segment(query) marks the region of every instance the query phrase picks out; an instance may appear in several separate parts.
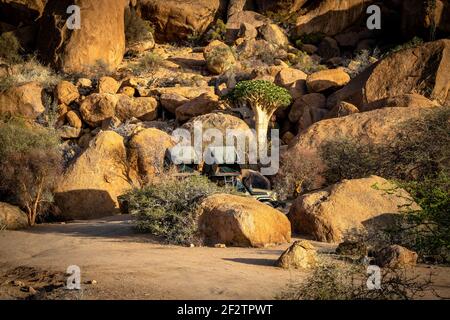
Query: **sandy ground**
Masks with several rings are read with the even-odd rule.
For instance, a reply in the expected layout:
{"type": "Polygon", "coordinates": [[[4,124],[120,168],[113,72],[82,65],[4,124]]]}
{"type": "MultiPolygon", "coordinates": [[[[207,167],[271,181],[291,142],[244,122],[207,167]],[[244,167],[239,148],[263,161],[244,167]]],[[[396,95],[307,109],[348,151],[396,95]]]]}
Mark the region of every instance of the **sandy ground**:
{"type": "MultiPolygon", "coordinates": [[[[190,248],[162,245],[150,237],[134,233],[129,216],[118,216],[105,219],[64,224],[42,225],[26,231],[0,231],[0,299],[25,298],[30,295],[11,284],[14,280],[20,280],[36,289],[51,285],[60,290],[45,298],[81,299],[273,299],[289,282],[301,280],[307,275],[306,271],[280,269],[272,266],[276,260],[289,245],[262,249],[248,248],[190,248]],[[64,273],[69,265],[78,265],[81,269],[82,291],[69,293],[62,289],[65,277],[64,273]],[[88,284],[94,279],[98,284],[88,284]]],[[[424,274],[432,270],[435,275],[435,288],[442,296],[450,296],[450,279],[449,268],[420,266],[424,274]]],[[[333,246],[317,243],[313,243],[321,253],[333,250],[333,246]]]]}

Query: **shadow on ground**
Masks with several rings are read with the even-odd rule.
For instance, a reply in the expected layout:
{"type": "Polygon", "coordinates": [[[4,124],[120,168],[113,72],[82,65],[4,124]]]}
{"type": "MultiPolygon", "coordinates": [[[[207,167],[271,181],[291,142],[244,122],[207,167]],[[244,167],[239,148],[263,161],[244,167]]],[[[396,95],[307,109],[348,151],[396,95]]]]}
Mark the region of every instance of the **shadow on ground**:
{"type": "Polygon", "coordinates": [[[118,215],[100,219],[83,221],[79,220],[65,223],[48,224],[38,225],[32,228],[22,231],[23,232],[35,234],[64,234],[77,237],[100,238],[110,239],[112,241],[126,241],[152,243],[160,243],[159,239],[151,235],[140,233],[134,228],[134,218],[130,215],[118,215]]]}
{"type": "Polygon", "coordinates": [[[276,259],[265,259],[247,258],[224,258],[223,260],[235,262],[239,263],[252,265],[267,266],[273,267],[275,265],[276,259]]]}

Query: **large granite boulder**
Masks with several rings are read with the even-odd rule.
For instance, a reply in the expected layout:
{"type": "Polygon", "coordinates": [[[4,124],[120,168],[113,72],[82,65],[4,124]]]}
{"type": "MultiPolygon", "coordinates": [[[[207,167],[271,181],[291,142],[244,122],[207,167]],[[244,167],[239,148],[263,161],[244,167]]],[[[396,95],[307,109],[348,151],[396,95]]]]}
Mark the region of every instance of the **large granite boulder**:
{"type": "Polygon", "coordinates": [[[228,246],[257,247],[264,247],[277,244],[285,243],[289,243],[291,238],[289,221],[283,213],[252,198],[232,195],[218,194],[209,197],[204,200],[201,206],[202,211],[199,222],[199,229],[207,244],[213,245],[218,244],[224,244],[228,246]]]}
{"type": "Polygon", "coordinates": [[[88,219],[117,214],[120,212],[117,197],[125,193],[132,188],[136,181],[127,162],[127,154],[123,138],[118,134],[112,131],[102,131],[90,143],[88,148],[83,152],[67,170],[56,185],[55,196],[56,203],[61,210],[64,216],[68,219],[88,219]]]}
{"type": "Polygon", "coordinates": [[[216,16],[224,9],[220,0],[190,0],[186,1],[168,0],[137,0],[136,9],[144,19],[149,21],[155,26],[155,36],[157,41],[168,41],[185,40],[192,36],[201,36],[214,21],[216,16]]]}
{"type": "Polygon", "coordinates": [[[95,1],[87,0],[49,0],[44,10],[40,26],[40,32],[38,40],[38,49],[43,60],[51,64],[64,72],[79,73],[91,72],[99,69],[114,70],[122,61],[125,51],[124,13],[126,0],[99,0],[95,1]],[[81,29],[69,30],[66,21],[71,16],[65,12],[70,5],[78,5],[81,10],[81,29]]]}
{"type": "Polygon", "coordinates": [[[401,212],[402,206],[409,204],[410,195],[399,187],[395,193],[386,191],[397,187],[390,182],[375,175],[367,178],[342,181],[325,189],[299,196],[293,204],[289,212],[288,217],[292,224],[293,232],[310,236],[316,241],[339,243],[347,236],[351,236],[353,232],[367,231],[370,233],[390,226],[394,221],[396,215],[401,212]]]}

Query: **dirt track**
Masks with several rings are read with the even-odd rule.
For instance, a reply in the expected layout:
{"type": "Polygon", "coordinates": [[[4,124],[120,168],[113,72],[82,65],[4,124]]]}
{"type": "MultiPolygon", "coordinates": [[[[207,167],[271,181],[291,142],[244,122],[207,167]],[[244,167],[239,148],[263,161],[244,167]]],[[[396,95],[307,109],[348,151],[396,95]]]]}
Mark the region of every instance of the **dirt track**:
{"type": "MultiPolygon", "coordinates": [[[[190,248],[162,245],[150,237],[134,233],[128,216],[120,216],[101,220],[50,225],[41,225],[27,231],[0,231],[0,299],[25,298],[26,294],[6,283],[14,274],[16,279],[30,276],[29,266],[36,271],[30,273],[41,282],[49,278],[58,280],[60,285],[64,279],[64,272],[69,265],[77,265],[81,268],[82,286],[83,290],[75,295],[57,295],[52,298],[101,299],[271,299],[284,288],[290,280],[301,280],[307,274],[303,271],[288,271],[273,267],[273,263],[288,245],[266,249],[226,248],[190,248]],[[96,280],[98,284],[84,284],[90,280],[96,280]],[[15,269],[20,266],[29,267],[15,269]]],[[[433,268],[438,274],[436,281],[440,285],[436,288],[445,294],[450,292],[450,278],[447,268],[433,268]]],[[[322,252],[331,250],[332,246],[314,243],[322,252]]],[[[430,270],[423,266],[424,271],[430,270]]]]}

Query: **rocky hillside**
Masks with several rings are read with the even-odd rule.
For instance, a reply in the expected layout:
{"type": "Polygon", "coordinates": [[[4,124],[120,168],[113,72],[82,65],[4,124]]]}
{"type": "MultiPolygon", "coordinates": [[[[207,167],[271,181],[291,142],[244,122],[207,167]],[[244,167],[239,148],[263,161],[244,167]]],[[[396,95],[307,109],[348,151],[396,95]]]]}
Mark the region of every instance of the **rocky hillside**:
{"type": "MultiPolygon", "coordinates": [[[[204,211],[200,229],[209,242],[248,246],[262,246],[290,241],[291,232],[305,234],[319,241],[341,242],[351,230],[365,230],[374,219],[382,226],[392,226],[392,221],[381,217],[401,213],[404,203],[384,190],[394,188],[388,180],[396,179],[404,198],[411,198],[414,207],[421,198],[407,184],[416,181],[434,181],[448,172],[448,110],[450,103],[450,2],[446,0],[342,0],[260,0],[191,0],[187,1],[165,0],[0,0],[0,106],[2,143],[9,147],[0,148],[1,182],[0,201],[18,206],[0,214],[0,222],[13,229],[21,219],[9,217],[24,210],[30,223],[52,220],[87,219],[116,214],[124,210],[121,195],[156,185],[166,179],[164,163],[167,150],[176,144],[171,134],[182,127],[194,134],[194,122],[201,122],[206,129],[256,129],[258,141],[266,140],[265,129],[280,129],[281,147],[280,172],[268,178],[281,199],[292,205],[287,217],[280,212],[243,195],[209,195],[197,199],[204,211]],[[369,19],[381,20],[381,28],[369,28],[369,19]]],[[[259,164],[248,169],[261,169],[259,164]]],[[[413,243],[412,249],[422,250],[413,243]]]]}

